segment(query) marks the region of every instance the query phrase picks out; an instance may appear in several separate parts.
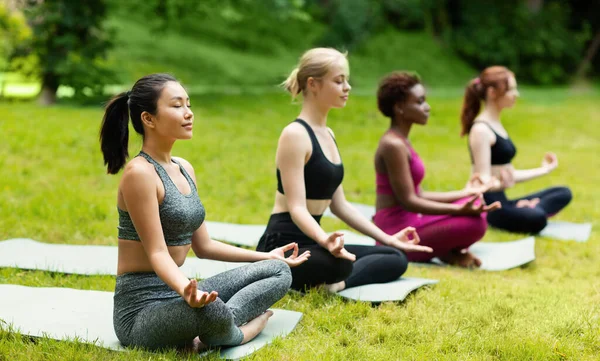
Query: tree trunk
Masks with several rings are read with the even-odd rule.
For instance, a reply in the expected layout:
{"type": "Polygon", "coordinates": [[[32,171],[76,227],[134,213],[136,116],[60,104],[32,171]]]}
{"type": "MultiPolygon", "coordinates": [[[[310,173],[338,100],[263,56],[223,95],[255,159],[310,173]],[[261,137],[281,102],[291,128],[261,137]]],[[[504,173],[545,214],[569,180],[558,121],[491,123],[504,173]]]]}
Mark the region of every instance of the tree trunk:
{"type": "Polygon", "coordinates": [[[600,29],[594,37],[589,46],[587,50],[584,58],[581,62],[576,73],[575,78],[580,79],[584,77],[586,72],[591,65],[594,58],[600,49],[600,29]]]}
{"type": "Polygon", "coordinates": [[[533,13],[537,13],[541,10],[543,6],[544,0],[526,0],[526,3],[529,10],[533,13]]]}
{"type": "Polygon", "coordinates": [[[44,105],[51,105],[56,103],[56,93],[59,86],[59,80],[57,76],[53,73],[45,73],[42,78],[42,87],[39,96],[38,100],[39,104],[44,105]]]}

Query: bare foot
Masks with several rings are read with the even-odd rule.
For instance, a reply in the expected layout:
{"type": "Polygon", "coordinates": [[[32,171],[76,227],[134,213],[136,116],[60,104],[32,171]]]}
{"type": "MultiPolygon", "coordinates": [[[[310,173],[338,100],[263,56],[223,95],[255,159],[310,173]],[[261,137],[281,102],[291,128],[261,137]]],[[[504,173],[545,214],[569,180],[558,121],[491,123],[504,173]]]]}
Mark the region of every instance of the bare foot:
{"type": "Polygon", "coordinates": [[[241,344],[245,344],[255,338],[265,327],[269,318],[274,314],[271,310],[267,310],[267,311],[242,326],[240,326],[240,330],[243,332],[244,336],[243,340],[241,344]]]}
{"type": "Polygon", "coordinates": [[[326,291],[333,293],[336,293],[343,290],[346,286],[345,281],[341,281],[336,283],[330,284],[324,284],[323,287],[326,291]]]}
{"type": "Polygon", "coordinates": [[[443,262],[454,266],[466,268],[476,268],[480,267],[482,263],[481,260],[468,251],[466,250],[460,251],[457,250],[449,252],[447,255],[440,257],[443,262]]]}
{"type": "Polygon", "coordinates": [[[188,344],[187,344],[179,351],[183,354],[196,354],[203,351],[208,347],[202,343],[199,338],[200,337],[196,337],[195,339],[188,344]]]}

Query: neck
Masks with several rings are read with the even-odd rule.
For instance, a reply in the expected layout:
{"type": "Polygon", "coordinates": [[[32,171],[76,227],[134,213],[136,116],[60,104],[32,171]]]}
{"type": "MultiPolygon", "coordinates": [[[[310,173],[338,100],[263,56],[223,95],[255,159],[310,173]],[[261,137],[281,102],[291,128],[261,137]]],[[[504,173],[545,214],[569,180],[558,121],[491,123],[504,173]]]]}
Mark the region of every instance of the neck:
{"type": "Polygon", "coordinates": [[[486,120],[492,122],[500,123],[500,116],[501,110],[495,103],[491,102],[485,102],[483,111],[479,115],[486,120]]]}
{"type": "Polygon", "coordinates": [[[304,100],[301,112],[298,117],[304,120],[312,126],[317,127],[326,127],[327,123],[327,117],[330,107],[320,105],[314,101],[309,98],[304,100]]]}
{"type": "Polygon", "coordinates": [[[413,123],[400,121],[396,115],[391,121],[390,129],[397,133],[401,135],[405,138],[408,139],[409,133],[411,129],[413,123]]]}
{"type": "Polygon", "coordinates": [[[163,139],[149,135],[144,138],[142,149],[142,151],[149,155],[154,160],[161,164],[168,165],[171,163],[171,153],[174,142],[174,140],[169,140],[163,139]]]}

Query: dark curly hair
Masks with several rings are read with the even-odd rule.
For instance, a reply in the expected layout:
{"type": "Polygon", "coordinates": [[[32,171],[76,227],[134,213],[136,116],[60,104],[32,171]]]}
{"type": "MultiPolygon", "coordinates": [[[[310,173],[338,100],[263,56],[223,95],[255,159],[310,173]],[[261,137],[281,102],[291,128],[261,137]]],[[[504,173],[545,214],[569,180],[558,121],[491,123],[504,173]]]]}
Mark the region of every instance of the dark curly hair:
{"type": "Polygon", "coordinates": [[[391,119],[394,115],[394,108],[395,104],[405,101],[411,88],[417,84],[421,84],[421,80],[418,75],[405,72],[394,72],[387,75],[380,81],[377,93],[377,97],[378,107],[382,114],[391,119]]]}

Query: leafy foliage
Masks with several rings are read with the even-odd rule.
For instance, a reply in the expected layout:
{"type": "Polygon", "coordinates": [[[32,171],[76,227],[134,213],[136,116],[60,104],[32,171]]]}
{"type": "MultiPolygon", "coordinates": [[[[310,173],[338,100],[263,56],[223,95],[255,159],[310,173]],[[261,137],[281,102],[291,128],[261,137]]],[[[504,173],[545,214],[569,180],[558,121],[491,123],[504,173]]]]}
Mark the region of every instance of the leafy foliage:
{"type": "Polygon", "coordinates": [[[46,0],[26,8],[26,12],[31,24],[34,36],[31,45],[31,50],[39,60],[38,74],[42,81],[42,86],[55,93],[59,85],[67,85],[73,88],[76,96],[88,96],[102,93],[104,85],[112,79],[110,67],[105,58],[106,53],[111,45],[111,33],[102,25],[107,13],[107,5],[104,0],[71,1],[67,0],[46,0]]]}
{"type": "Polygon", "coordinates": [[[530,11],[521,0],[500,2],[487,1],[475,2],[463,2],[461,15],[457,20],[458,26],[445,34],[454,49],[472,64],[481,69],[494,64],[504,65],[512,69],[520,79],[537,84],[549,84],[566,82],[575,70],[582,57],[585,43],[589,37],[588,27],[584,26],[580,29],[569,29],[569,5],[558,2],[550,2],[537,13],[530,11]]]}
{"type": "Polygon", "coordinates": [[[0,2],[0,71],[9,68],[10,63],[13,58],[18,47],[22,44],[30,40],[32,35],[31,29],[27,25],[26,20],[22,13],[18,11],[9,11],[8,7],[3,3],[0,2]]]}

